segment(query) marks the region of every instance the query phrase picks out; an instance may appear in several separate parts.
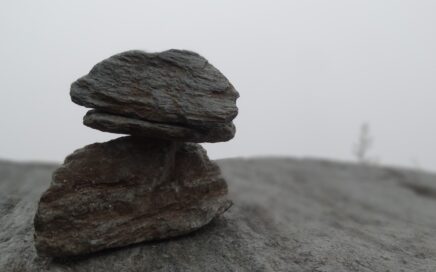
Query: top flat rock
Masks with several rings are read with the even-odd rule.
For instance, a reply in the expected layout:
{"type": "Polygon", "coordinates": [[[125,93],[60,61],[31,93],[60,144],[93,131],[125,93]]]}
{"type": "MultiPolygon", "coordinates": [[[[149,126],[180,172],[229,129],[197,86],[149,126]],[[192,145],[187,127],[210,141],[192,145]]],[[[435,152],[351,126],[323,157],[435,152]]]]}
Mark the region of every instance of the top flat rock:
{"type": "Polygon", "coordinates": [[[189,51],[173,49],[159,53],[149,53],[137,50],[128,51],[113,56],[95,65],[89,73],[72,84],[70,94],[73,102],[86,107],[93,108],[99,111],[149,122],[163,123],[203,130],[219,125],[230,124],[237,114],[236,99],[240,96],[224,75],[199,54],[189,51]]]}

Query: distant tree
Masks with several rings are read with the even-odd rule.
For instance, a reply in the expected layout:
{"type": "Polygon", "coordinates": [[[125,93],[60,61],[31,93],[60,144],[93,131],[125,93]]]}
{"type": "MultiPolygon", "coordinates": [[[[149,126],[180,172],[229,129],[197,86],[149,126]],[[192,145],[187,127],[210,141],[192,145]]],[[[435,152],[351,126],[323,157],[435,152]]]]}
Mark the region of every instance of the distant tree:
{"type": "Polygon", "coordinates": [[[360,130],[357,142],[355,144],[353,149],[353,153],[359,163],[366,164],[373,162],[373,160],[368,157],[369,150],[372,148],[373,144],[373,139],[370,134],[370,125],[367,123],[363,123],[360,128],[360,130]]]}

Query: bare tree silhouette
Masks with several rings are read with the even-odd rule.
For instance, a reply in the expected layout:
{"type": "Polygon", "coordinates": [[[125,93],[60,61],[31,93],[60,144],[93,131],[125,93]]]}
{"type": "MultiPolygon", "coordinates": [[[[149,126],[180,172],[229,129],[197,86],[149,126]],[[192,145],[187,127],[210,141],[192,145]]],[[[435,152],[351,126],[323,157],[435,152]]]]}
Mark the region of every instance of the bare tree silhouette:
{"type": "Polygon", "coordinates": [[[357,142],[355,144],[353,149],[353,153],[359,163],[366,164],[372,163],[373,159],[369,158],[368,155],[369,150],[372,148],[374,142],[372,137],[370,134],[370,127],[369,123],[363,123],[360,128],[360,130],[357,142]]]}

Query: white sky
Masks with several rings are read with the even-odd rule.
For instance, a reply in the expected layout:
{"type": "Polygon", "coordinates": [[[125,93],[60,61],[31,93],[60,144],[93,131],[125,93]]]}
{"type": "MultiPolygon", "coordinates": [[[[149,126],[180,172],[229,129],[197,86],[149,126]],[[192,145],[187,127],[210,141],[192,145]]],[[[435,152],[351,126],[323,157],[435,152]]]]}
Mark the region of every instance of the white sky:
{"type": "Polygon", "coordinates": [[[90,143],[115,138],[119,135],[100,132],[83,126],[82,117],[87,110],[70,102],[69,87],[74,80],[85,74],[99,61],[121,51],[132,49],[158,51],[175,48],[197,51],[223,72],[241,94],[238,104],[240,113],[236,120],[237,136],[231,142],[205,145],[212,158],[261,155],[309,156],[349,160],[353,158],[351,151],[361,123],[369,121],[375,142],[371,154],[380,158],[383,163],[413,166],[436,170],[435,148],[436,132],[436,1],[369,0],[365,1],[334,0],[324,1],[204,1],[89,1],[17,1],[1,1],[0,12],[0,157],[18,160],[43,160],[60,161],[74,150],[90,143]]]}

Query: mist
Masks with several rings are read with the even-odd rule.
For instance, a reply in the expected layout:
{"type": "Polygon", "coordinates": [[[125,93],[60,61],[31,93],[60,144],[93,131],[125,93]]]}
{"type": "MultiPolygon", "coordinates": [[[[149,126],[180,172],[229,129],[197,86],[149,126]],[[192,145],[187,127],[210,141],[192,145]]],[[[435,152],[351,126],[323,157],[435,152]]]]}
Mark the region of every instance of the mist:
{"type": "Polygon", "coordinates": [[[205,145],[211,158],[263,156],[317,157],[342,160],[353,160],[352,146],[358,139],[361,123],[369,123],[374,144],[369,153],[381,163],[436,170],[433,144],[436,137],[435,120],[436,54],[435,1],[363,1],[357,2],[333,0],[329,1],[76,1],[16,1],[3,3],[0,13],[0,157],[17,160],[36,160],[59,161],[74,150],[89,143],[108,140],[120,136],[93,130],[82,125],[82,117],[87,110],[70,102],[69,89],[72,82],[89,71],[94,64],[114,54],[131,49],[140,49],[152,52],[175,48],[196,51],[205,57],[226,76],[240,93],[238,102],[239,114],[235,121],[237,135],[231,142],[205,145]]]}

